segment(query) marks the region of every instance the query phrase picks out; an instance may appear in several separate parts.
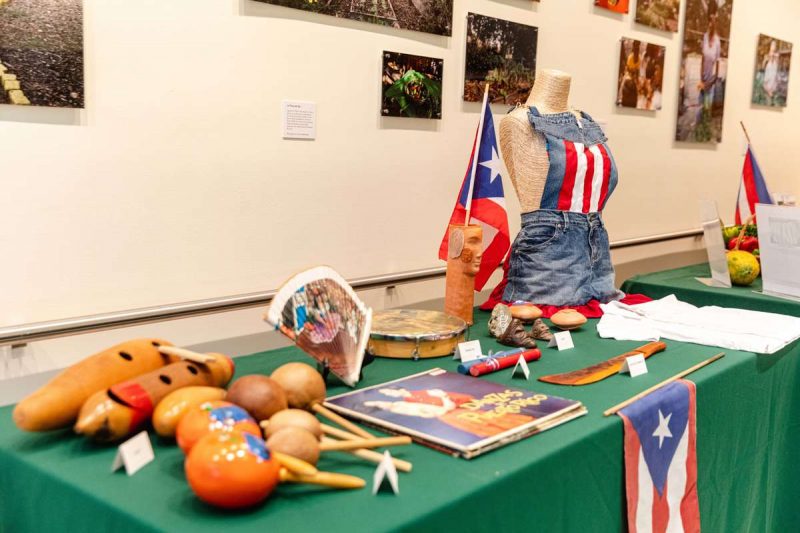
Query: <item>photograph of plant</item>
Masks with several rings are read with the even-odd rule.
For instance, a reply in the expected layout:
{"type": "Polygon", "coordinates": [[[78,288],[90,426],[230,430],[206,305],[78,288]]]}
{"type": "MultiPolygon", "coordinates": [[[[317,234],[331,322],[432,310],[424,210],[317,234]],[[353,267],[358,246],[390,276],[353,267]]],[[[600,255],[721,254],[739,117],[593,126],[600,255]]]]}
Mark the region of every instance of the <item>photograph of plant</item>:
{"type": "Polygon", "coordinates": [[[685,24],[680,75],[680,86],[676,140],[688,142],[721,142],[726,89],[728,54],[733,0],[687,0],[685,16],[685,24]]]}
{"type": "Polygon", "coordinates": [[[453,0],[256,0],[261,2],[328,15],[337,17],[362,21],[392,27],[449,36],[452,30],[452,14],[453,0]]]}
{"type": "Polygon", "coordinates": [[[7,104],[73,108],[84,108],[83,12],[82,0],[0,0],[0,104],[7,104]]]}
{"type": "Polygon", "coordinates": [[[645,110],[660,110],[662,106],[662,93],[665,53],[666,47],[632,39],[622,38],[621,43],[620,60],[618,78],[617,105],[645,110]]]}
{"type": "Polygon", "coordinates": [[[638,0],[636,7],[636,15],[635,19],[637,23],[643,24],[660,30],[672,32],[678,32],[680,7],[680,0],[638,0]]]}
{"type": "Polygon", "coordinates": [[[787,106],[787,98],[792,48],[792,44],[760,33],[758,41],[756,64],[753,89],[752,103],[768,106],[783,107],[787,106]]]}
{"type": "Polygon", "coordinates": [[[482,102],[485,82],[491,83],[489,101],[495,103],[503,103],[511,105],[525,102],[533,85],[536,63],[538,28],[526,25],[477,14],[469,13],[467,26],[464,101],[482,102]]]}
{"type": "Polygon", "coordinates": [[[628,13],[629,9],[629,0],[595,0],[593,5],[612,11],[620,13],[628,13]]]}
{"type": "Polygon", "coordinates": [[[441,119],[441,107],[443,64],[442,59],[385,51],[383,57],[382,90],[383,95],[381,112],[382,116],[441,119]]]}

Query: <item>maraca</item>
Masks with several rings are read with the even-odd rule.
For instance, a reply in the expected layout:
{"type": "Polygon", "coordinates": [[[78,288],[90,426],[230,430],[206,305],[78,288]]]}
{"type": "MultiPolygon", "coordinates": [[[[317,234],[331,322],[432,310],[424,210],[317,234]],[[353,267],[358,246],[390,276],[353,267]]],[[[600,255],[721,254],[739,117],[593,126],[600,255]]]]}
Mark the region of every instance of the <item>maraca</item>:
{"type": "Polygon", "coordinates": [[[237,430],[261,437],[261,431],[254,419],[242,408],[228,401],[208,401],[190,409],[179,421],[176,430],[176,440],[181,449],[187,454],[200,439],[209,433],[218,431],[227,432],[237,430]]]}
{"type": "Polygon", "coordinates": [[[212,505],[230,509],[249,507],[266,499],[280,482],[307,483],[339,488],[361,488],[366,484],[363,480],[354,476],[325,472],[303,475],[283,468],[275,456],[269,450],[262,439],[236,430],[229,432],[217,432],[206,435],[190,451],[185,464],[186,475],[191,488],[200,499],[212,505]]]}
{"type": "Polygon", "coordinates": [[[303,363],[294,362],[281,365],[271,374],[271,378],[279,384],[286,393],[289,407],[313,411],[342,426],[352,433],[366,439],[372,438],[371,434],[349,421],[327,409],[322,404],[326,396],[326,387],[322,376],[311,366],[303,363]]]}

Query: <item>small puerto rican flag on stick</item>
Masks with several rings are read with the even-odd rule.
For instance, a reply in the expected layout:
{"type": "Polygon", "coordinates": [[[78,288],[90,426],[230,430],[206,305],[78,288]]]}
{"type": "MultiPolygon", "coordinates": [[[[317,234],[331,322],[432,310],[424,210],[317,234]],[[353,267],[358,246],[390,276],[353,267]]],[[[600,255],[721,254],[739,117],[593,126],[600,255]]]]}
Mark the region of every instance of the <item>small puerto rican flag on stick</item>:
{"type": "Polygon", "coordinates": [[[657,532],[700,532],[700,519],[697,489],[696,430],[696,406],[695,383],[685,380],[677,380],[649,394],[618,412],[624,423],[624,444],[625,478],[629,533],[657,532]]]}
{"type": "MultiPolygon", "coordinates": [[[[484,96],[480,121],[474,142],[469,165],[463,180],[458,199],[448,224],[466,224],[467,219],[471,224],[481,224],[483,232],[483,254],[479,271],[475,281],[475,290],[481,290],[505,257],[510,245],[509,228],[501,173],[503,165],[498,152],[498,147],[490,105],[488,101],[488,85],[487,83],[484,96]]],[[[439,250],[439,258],[447,261],[448,236],[446,231],[439,250]]]]}
{"type": "Polygon", "coordinates": [[[743,123],[740,122],[747,141],[747,152],[745,158],[740,184],[735,212],[735,224],[739,225],[751,216],[755,217],[755,206],[757,203],[766,204],[774,204],[765,180],[757,162],[748,133],[743,123]]]}

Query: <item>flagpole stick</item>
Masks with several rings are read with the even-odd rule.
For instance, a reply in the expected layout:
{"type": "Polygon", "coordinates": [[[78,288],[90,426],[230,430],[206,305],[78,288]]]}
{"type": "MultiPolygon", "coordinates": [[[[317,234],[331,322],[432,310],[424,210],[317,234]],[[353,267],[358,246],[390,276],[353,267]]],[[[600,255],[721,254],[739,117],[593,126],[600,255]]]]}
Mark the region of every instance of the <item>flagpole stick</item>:
{"type": "Polygon", "coordinates": [[[725,355],[723,351],[712,357],[701,362],[657,384],[634,396],[610,408],[603,412],[603,415],[607,417],[614,414],[624,408],[656,390],[689,374],[721,358],[725,355]]]}
{"type": "Polygon", "coordinates": [[[475,144],[473,157],[471,165],[471,172],[468,187],[468,195],[466,201],[466,215],[464,223],[464,226],[468,226],[470,221],[471,207],[473,192],[478,160],[483,132],[484,120],[484,113],[488,99],[490,83],[486,82],[479,123],[478,133],[475,144]]]}
{"type": "Polygon", "coordinates": [[[751,140],[744,124],[743,121],[740,121],[740,124],[742,128],[747,141],[748,145],[752,144],[751,141],[751,140]]]}

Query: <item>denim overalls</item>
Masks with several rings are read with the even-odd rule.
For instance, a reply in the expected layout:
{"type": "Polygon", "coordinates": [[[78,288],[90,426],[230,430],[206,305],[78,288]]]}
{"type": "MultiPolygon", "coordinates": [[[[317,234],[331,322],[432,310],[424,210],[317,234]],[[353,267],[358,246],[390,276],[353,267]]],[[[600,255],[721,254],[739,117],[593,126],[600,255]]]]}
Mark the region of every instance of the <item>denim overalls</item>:
{"type": "Polygon", "coordinates": [[[614,285],[614,271],[610,257],[608,236],[599,213],[617,185],[617,169],[601,127],[583,112],[579,121],[571,112],[543,115],[532,107],[528,113],[533,130],[545,136],[549,160],[549,169],[539,210],[522,214],[521,229],[512,246],[508,282],[503,295],[504,302],[522,301],[559,306],[583,305],[592,299],[607,302],[624,296],[614,285]]]}

